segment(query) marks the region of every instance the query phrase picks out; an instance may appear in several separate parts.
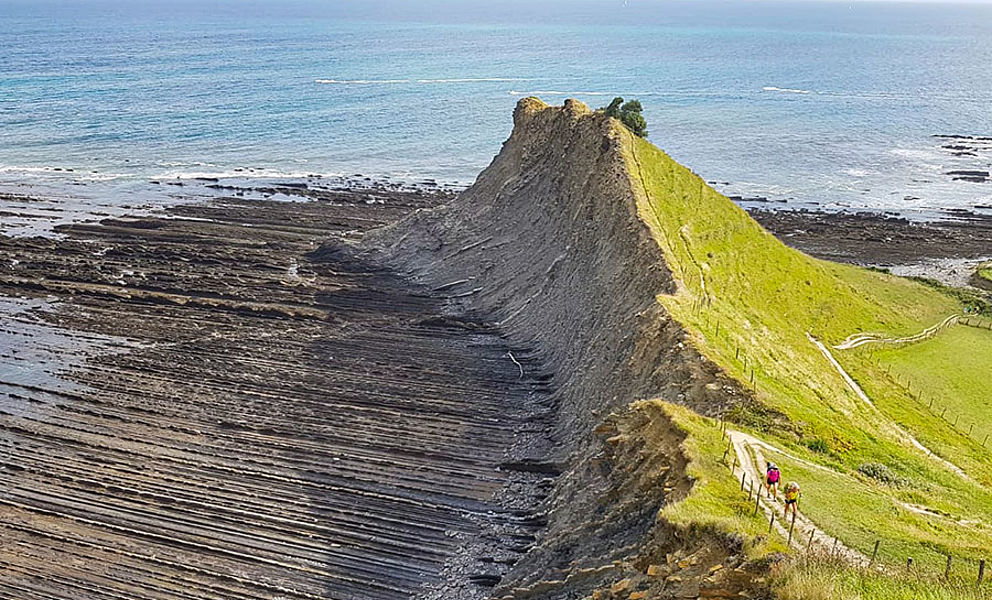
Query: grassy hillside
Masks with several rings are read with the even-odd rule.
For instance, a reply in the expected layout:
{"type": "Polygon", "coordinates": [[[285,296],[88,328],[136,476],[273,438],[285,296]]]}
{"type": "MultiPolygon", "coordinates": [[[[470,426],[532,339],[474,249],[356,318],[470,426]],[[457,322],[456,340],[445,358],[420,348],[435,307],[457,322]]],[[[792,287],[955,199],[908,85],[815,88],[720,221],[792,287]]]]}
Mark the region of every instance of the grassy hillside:
{"type": "MultiPolygon", "coordinates": [[[[967,562],[992,548],[992,496],[984,485],[992,482],[990,454],[912,400],[926,381],[932,394],[956,395],[955,409],[975,420],[988,413],[975,400],[986,388],[980,374],[992,367],[992,333],[958,328],[934,340],[932,349],[916,345],[886,352],[836,351],[838,360],[869,395],[871,405],[857,395],[809,336],[831,346],[858,332],[882,332],[891,337],[909,336],[963,311],[959,301],[932,288],[884,273],[816,260],[785,246],[726,198],[648,142],[624,133],[624,150],[642,219],[648,224],[678,282],[678,292],[657,298],[688,330],[699,350],[754,393],[755,400],[729,415],[738,428],[754,432],[799,460],[780,455],[786,478],[803,482],[805,511],[823,530],[868,555],[875,541],[881,539],[882,559],[900,565],[911,555],[922,568],[937,568],[947,552],[967,562]],[[910,434],[968,473],[964,478],[907,441],[910,434]],[[901,368],[921,378],[911,392],[897,383],[901,368]],[[892,475],[892,482],[880,482],[871,464],[892,475]],[[962,351],[974,354],[968,363],[955,362],[962,351]]],[[[681,519],[714,520],[701,507],[732,506],[739,501],[739,489],[710,456],[694,466],[705,472],[686,508],[670,510],[681,519]]],[[[711,442],[697,442],[700,453],[719,451],[711,442]]],[[[727,527],[732,520],[723,516],[716,525],[727,527]]],[[[692,433],[692,424],[683,417],[683,426],[692,433]]]]}
{"type": "Polygon", "coordinates": [[[987,263],[981,266],[980,266],[977,272],[980,277],[992,283],[992,263],[987,263]]]}

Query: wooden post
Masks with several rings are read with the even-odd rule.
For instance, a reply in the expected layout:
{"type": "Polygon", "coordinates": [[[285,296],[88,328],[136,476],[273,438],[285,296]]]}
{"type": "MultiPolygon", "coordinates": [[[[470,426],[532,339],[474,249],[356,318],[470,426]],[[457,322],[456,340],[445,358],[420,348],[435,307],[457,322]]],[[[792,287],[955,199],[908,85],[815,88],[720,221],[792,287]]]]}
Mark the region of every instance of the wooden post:
{"type": "Polygon", "coordinates": [[[968,434],[969,436],[972,434],[974,426],[974,423],[972,423],[969,428],[968,434]]]}
{"type": "MultiPolygon", "coordinates": [[[[736,454],[735,453],[734,461],[732,467],[732,473],[735,472],[737,464],[738,464],[738,458],[736,454]]],[[[743,490],[743,485],[742,488],[743,490]]]]}
{"type": "Polygon", "coordinates": [[[911,570],[913,563],[913,558],[908,556],[907,561],[907,572],[908,574],[911,570]]]}
{"type": "Polygon", "coordinates": [[[949,554],[947,558],[944,576],[946,580],[949,580],[952,566],[952,556],[949,554]]]}
{"type": "Polygon", "coordinates": [[[932,410],[934,399],[932,396],[929,403],[929,408],[931,408],[932,410]]]}
{"type": "Polygon", "coordinates": [[[771,516],[769,526],[769,533],[771,533],[773,529],[775,518],[775,508],[773,507],[771,511],[771,516]]]}
{"type": "Polygon", "coordinates": [[[791,542],[793,538],[793,532],[795,525],[796,518],[797,512],[794,510],[792,514],[792,518],[790,526],[788,539],[787,546],[791,547],[791,542]]]}
{"type": "Polygon", "coordinates": [[[981,586],[983,582],[985,571],[986,559],[981,559],[979,564],[978,585],[981,586]]]}
{"type": "Polygon", "coordinates": [[[816,529],[811,529],[807,545],[807,552],[811,552],[811,546],[813,541],[815,530],[816,529]]]}
{"type": "Polygon", "coordinates": [[[732,441],[728,441],[728,445],[723,456],[722,462],[723,461],[725,465],[727,456],[729,453],[732,446],[732,441]]]}
{"type": "Polygon", "coordinates": [[[749,502],[754,492],[754,484],[753,482],[749,482],[748,491],[748,500],[749,502]]]}
{"type": "Polygon", "coordinates": [[[761,494],[760,491],[760,487],[758,491],[758,492],[755,496],[755,506],[754,513],[755,517],[758,514],[760,498],[761,494]]]}
{"type": "Polygon", "coordinates": [[[837,547],[839,539],[836,535],[831,549],[831,554],[832,556],[836,554],[837,547]]]}
{"type": "Polygon", "coordinates": [[[869,563],[869,567],[872,566],[875,561],[877,557],[878,549],[879,551],[880,540],[876,540],[873,551],[871,559],[869,563]]]}
{"type": "Polygon", "coordinates": [[[986,434],[985,438],[984,438],[982,443],[983,447],[985,446],[989,436],[990,435],[986,434]]]}
{"type": "Polygon", "coordinates": [[[741,491],[743,491],[745,486],[746,476],[746,470],[742,469],[741,486],[741,491]]]}
{"type": "Polygon", "coordinates": [[[740,348],[738,347],[736,347],[735,354],[735,360],[739,360],[740,348]]]}

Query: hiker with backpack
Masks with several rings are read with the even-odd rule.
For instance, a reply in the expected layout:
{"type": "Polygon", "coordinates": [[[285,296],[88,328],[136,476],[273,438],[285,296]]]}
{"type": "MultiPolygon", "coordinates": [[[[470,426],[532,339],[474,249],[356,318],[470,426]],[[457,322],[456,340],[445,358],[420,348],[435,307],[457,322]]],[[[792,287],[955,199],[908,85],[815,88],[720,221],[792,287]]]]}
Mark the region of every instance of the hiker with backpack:
{"type": "Polygon", "coordinates": [[[788,518],[791,507],[794,516],[797,512],[798,501],[800,497],[800,488],[799,484],[793,481],[786,486],[784,495],[785,505],[785,517],[788,518]]]}
{"type": "Polygon", "coordinates": [[[777,466],[769,461],[766,472],[766,480],[765,482],[767,494],[772,497],[777,501],[778,490],[781,474],[777,466]]]}

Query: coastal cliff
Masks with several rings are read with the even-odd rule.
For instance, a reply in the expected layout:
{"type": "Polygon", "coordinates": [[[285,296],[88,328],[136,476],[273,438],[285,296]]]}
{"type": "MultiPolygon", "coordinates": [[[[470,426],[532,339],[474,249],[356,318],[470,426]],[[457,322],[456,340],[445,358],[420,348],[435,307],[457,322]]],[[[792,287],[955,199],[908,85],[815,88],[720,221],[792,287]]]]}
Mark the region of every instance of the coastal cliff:
{"type": "Polygon", "coordinates": [[[683,435],[659,412],[636,401],[662,397],[688,406],[702,414],[719,414],[743,392],[689,344],[684,330],[655,299],[677,290],[672,272],[643,218],[624,151],[631,134],[619,123],[572,99],[555,108],[529,97],[516,105],[513,132],[496,158],[471,187],[443,207],[415,212],[396,224],[367,234],[361,252],[374,263],[384,264],[446,296],[451,313],[467,315],[494,326],[515,344],[529,349],[528,358],[543,366],[554,392],[552,447],[528,460],[555,466],[560,474],[545,508],[549,526],[530,550],[503,579],[496,595],[541,590],[537,597],[555,598],[588,591],[618,576],[616,564],[673,548],[675,531],[654,519],[660,507],[685,495],[689,486],[679,445],[683,435]],[[547,580],[569,582],[548,587],[547,580]]]}

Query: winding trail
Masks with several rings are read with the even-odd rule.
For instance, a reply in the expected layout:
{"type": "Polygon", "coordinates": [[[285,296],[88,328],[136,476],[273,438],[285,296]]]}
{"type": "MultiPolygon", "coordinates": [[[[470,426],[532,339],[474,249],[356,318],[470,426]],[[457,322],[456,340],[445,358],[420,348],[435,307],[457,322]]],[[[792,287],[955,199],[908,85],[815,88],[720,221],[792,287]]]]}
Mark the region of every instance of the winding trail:
{"type": "MultiPolygon", "coordinates": [[[[931,458],[970,483],[977,483],[966,474],[961,468],[938,456],[930,449],[898,425],[894,423],[890,423],[893,432],[903,441],[913,446],[931,458]]],[[[868,396],[839,363],[825,345],[807,332],[808,339],[819,349],[838,372],[856,395],[868,406],[881,414],[868,396]]]]}
{"type": "Polygon", "coordinates": [[[962,316],[954,314],[949,316],[939,323],[916,334],[911,336],[900,338],[894,338],[882,337],[886,334],[878,333],[861,333],[852,335],[839,344],[832,347],[836,350],[844,350],[856,348],[868,344],[908,344],[925,340],[935,335],[950,326],[959,322],[962,316]]]}
{"type": "MultiPolygon", "coordinates": [[[[826,467],[803,459],[744,432],[728,429],[727,433],[744,474],[745,482],[757,485],[759,498],[758,505],[770,523],[774,512],[775,516],[773,528],[788,539],[790,522],[784,518],[784,505],[772,499],[763,491],[765,451],[774,452],[811,468],[837,475],[844,475],[826,467]]],[[[870,565],[870,559],[859,551],[847,546],[821,529],[800,511],[795,521],[791,544],[793,548],[802,549],[807,547],[811,550],[815,548],[857,565],[870,565]]],[[[871,409],[878,410],[869,397],[839,363],[824,344],[807,332],[808,338],[823,354],[857,396],[871,409]]],[[[892,423],[891,427],[896,436],[906,443],[913,446],[943,466],[969,482],[975,483],[962,469],[937,455],[898,425],[892,423]]],[[[928,337],[958,321],[958,315],[947,318],[940,324],[910,338],[899,340],[887,340],[888,342],[903,343],[910,340],[921,339],[924,334],[928,337]]],[[[850,348],[869,343],[880,343],[886,341],[879,338],[862,338],[858,341],[853,337],[841,345],[850,348]]],[[[741,476],[735,471],[734,476],[741,476]]]]}
{"type": "MultiPolygon", "coordinates": [[[[776,514],[775,529],[787,539],[789,523],[783,515],[784,505],[772,499],[763,491],[764,469],[759,466],[767,463],[763,450],[773,451],[810,467],[836,474],[833,470],[792,455],[753,436],[739,431],[727,429],[727,433],[748,480],[752,481],[759,487],[760,505],[766,518],[770,521],[772,513],[776,514]]],[[[839,556],[854,564],[869,564],[869,559],[864,554],[845,545],[822,530],[800,510],[795,521],[795,526],[792,539],[792,547],[802,549],[808,545],[811,549],[815,546],[818,550],[839,556]]]]}

